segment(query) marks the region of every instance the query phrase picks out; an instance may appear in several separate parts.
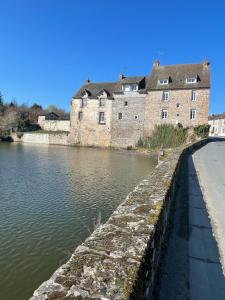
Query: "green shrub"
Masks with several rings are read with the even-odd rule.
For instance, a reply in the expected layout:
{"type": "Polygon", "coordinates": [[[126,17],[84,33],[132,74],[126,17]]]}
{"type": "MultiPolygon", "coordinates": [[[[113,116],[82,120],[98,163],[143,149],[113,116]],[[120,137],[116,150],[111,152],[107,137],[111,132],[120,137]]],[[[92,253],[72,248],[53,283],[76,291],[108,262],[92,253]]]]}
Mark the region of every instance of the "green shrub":
{"type": "Polygon", "coordinates": [[[168,148],[173,148],[178,146],[186,142],[187,136],[187,129],[180,127],[175,127],[171,124],[164,124],[162,125],[156,125],[154,130],[149,138],[140,138],[137,144],[137,146],[147,148],[161,148],[159,147],[168,148]]]}
{"type": "Polygon", "coordinates": [[[210,125],[206,124],[202,125],[199,125],[194,127],[194,132],[196,135],[197,136],[203,138],[207,138],[209,134],[209,131],[210,125]]]}

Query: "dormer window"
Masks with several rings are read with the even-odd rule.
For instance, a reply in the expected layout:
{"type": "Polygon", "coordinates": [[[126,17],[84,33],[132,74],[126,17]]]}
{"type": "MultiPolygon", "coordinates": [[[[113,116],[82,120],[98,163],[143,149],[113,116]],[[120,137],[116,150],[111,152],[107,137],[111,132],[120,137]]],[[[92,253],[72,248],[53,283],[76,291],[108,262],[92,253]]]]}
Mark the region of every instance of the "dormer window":
{"type": "Polygon", "coordinates": [[[168,78],[164,79],[166,78],[162,79],[159,79],[158,83],[161,85],[167,85],[169,83],[169,79],[168,78]]]}
{"type": "Polygon", "coordinates": [[[186,78],[186,83],[188,84],[192,84],[197,82],[197,78],[195,77],[190,77],[186,78]]]}
{"type": "Polygon", "coordinates": [[[123,91],[128,92],[133,91],[137,91],[138,89],[138,84],[124,84],[123,87],[123,91]]]}

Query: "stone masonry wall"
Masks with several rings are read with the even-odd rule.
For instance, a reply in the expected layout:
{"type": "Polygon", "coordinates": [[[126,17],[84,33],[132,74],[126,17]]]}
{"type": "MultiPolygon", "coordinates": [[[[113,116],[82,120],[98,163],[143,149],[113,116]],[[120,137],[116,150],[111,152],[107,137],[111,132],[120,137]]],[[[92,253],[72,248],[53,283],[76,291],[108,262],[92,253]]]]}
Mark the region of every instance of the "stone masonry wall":
{"type": "Polygon", "coordinates": [[[71,125],[70,140],[71,144],[77,144],[87,146],[99,146],[106,147],[110,146],[111,134],[110,135],[111,125],[111,112],[112,100],[107,98],[104,107],[99,107],[99,99],[88,99],[87,106],[81,108],[81,99],[72,99],[71,104],[71,125]],[[105,112],[105,124],[99,124],[99,112],[105,112]],[[79,112],[82,112],[83,114],[82,120],[79,120],[78,117],[79,112]]]}
{"type": "Polygon", "coordinates": [[[40,116],[38,119],[38,123],[42,130],[49,131],[64,131],[69,132],[70,130],[70,120],[45,120],[45,117],[40,116]]]}
{"type": "Polygon", "coordinates": [[[52,134],[46,133],[29,133],[25,132],[27,133],[12,133],[11,136],[14,142],[29,143],[39,144],[54,145],[69,145],[68,138],[68,133],[50,133],[52,134]]]}
{"type": "Polygon", "coordinates": [[[163,123],[176,125],[176,121],[180,123],[185,127],[189,127],[201,124],[208,124],[209,99],[210,93],[209,89],[200,89],[196,90],[196,101],[191,101],[191,97],[192,89],[186,90],[169,90],[169,101],[162,101],[162,95],[163,91],[152,91],[147,94],[145,101],[145,117],[144,136],[150,136],[150,135],[156,124],[163,124],[163,123]],[[162,109],[168,109],[168,117],[166,120],[162,120],[161,115],[162,109]],[[195,108],[197,113],[195,121],[190,119],[190,110],[195,108]],[[179,104],[179,107],[176,106],[179,104]]]}
{"type": "Polygon", "coordinates": [[[125,95],[114,95],[115,99],[112,102],[112,112],[111,135],[111,147],[120,147],[135,146],[139,138],[143,136],[144,119],[145,115],[144,112],[145,96],[147,95],[140,94],[136,92],[129,92],[129,96],[125,95]],[[118,119],[119,113],[122,113],[122,119],[118,119]]]}
{"type": "Polygon", "coordinates": [[[158,167],[129,194],[123,203],[119,206],[106,223],[98,228],[82,245],[78,246],[74,253],[68,262],[58,269],[49,280],[43,283],[35,292],[31,300],[57,299],[72,300],[94,300],[129,300],[150,299],[154,292],[155,279],[156,279],[162,246],[166,235],[167,224],[170,216],[170,209],[176,187],[176,179],[179,174],[179,169],[182,161],[186,153],[205,144],[209,140],[204,140],[184,148],[180,148],[158,165],[158,167]]]}

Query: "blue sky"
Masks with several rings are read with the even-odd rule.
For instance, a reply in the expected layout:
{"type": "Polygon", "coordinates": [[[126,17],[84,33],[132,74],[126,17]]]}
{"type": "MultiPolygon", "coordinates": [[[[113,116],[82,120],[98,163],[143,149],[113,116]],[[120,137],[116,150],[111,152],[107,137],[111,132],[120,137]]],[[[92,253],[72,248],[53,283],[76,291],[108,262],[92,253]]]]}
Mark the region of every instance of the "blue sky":
{"type": "Polygon", "coordinates": [[[153,60],[159,59],[162,65],[167,64],[202,62],[206,57],[211,63],[211,96],[210,113],[225,112],[225,1],[199,0],[180,1],[120,0],[0,0],[0,90],[7,102],[14,98],[20,103],[31,104],[36,101],[45,107],[52,103],[68,110],[71,97],[83,82],[89,77],[93,82],[102,81],[116,81],[120,72],[131,76],[149,74],[153,60]]]}

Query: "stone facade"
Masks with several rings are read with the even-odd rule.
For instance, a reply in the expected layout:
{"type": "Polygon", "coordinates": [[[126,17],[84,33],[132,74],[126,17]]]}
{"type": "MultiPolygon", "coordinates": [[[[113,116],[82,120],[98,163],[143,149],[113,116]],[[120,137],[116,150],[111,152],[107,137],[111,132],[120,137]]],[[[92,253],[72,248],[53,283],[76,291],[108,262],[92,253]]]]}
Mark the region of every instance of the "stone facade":
{"type": "Polygon", "coordinates": [[[70,120],[49,120],[44,116],[39,116],[38,119],[38,124],[41,128],[42,130],[49,131],[64,131],[69,132],[70,130],[70,120]]]}
{"type": "Polygon", "coordinates": [[[142,76],[130,77],[120,76],[119,81],[115,82],[92,83],[88,81],[84,84],[72,99],[71,104],[71,121],[70,142],[73,144],[88,145],[86,146],[124,147],[135,146],[140,138],[150,136],[155,126],[159,124],[165,124],[181,125],[185,128],[208,123],[208,116],[210,92],[210,65],[206,60],[202,64],[172,65],[174,66],[160,66],[159,62],[154,63],[150,76],[142,76]]]}
{"type": "Polygon", "coordinates": [[[208,124],[210,125],[210,129],[209,134],[210,136],[221,137],[225,137],[225,113],[217,115],[213,115],[209,116],[208,124]]]}
{"type": "Polygon", "coordinates": [[[166,101],[163,100],[163,91],[150,91],[146,97],[145,106],[145,117],[144,136],[149,136],[156,125],[163,124],[171,124],[175,125],[179,123],[184,127],[190,127],[202,124],[207,124],[208,120],[209,101],[210,93],[210,89],[200,89],[196,91],[196,100],[192,101],[192,90],[188,89],[180,89],[176,90],[169,90],[169,99],[166,101]],[[168,111],[168,115],[166,119],[162,119],[162,113],[163,109],[168,111]],[[192,119],[190,118],[191,110],[196,110],[196,118],[192,119]]]}
{"type": "Polygon", "coordinates": [[[112,100],[104,97],[107,101],[105,101],[105,105],[100,107],[99,104],[99,98],[95,99],[88,99],[88,105],[82,107],[82,99],[78,99],[71,102],[71,108],[70,112],[71,116],[71,129],[70,140],[72,144],[84,145],[91,146],[99,146],[106,147],[110,146],[111,136],[111,120],[112,104],[112,100]],[[103,112],[105,116],[104,122],[100,123],[99,120],[99,113],[103,112]],[[80,113],[80,118],[78,117],[80,113]]]}
{"type": "Polygon", "coordinates": [[[67,146],[65,145],[70,145],[68,137],[69,133],[43,133],[28,132],[24,133],[11,133],[11,137],[14,142],[27,143],[37,144],[54,145],[62,145],[67,146]]]}

